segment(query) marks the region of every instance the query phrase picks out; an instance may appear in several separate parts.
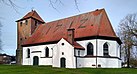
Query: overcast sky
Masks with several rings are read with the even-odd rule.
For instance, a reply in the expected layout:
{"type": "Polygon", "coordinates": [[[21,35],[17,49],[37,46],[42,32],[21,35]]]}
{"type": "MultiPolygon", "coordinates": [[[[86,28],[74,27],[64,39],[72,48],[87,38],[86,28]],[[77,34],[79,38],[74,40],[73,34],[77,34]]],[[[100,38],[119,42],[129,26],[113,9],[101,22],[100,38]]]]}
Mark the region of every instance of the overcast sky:
{"type": "MultiPolygon", "coordinates": [[[[106,11],[112,25],[114,30],[117,31],[118,25],[121,19],[125,17],[128,14],[133,13],[137,13],[137,0],[77,0],[80,12],[77,10],[75,5],[74,0],[61,0],[63,4],[61,4],[58,2],[54,4],[58,11],[57,11],[54,9],[53,9],[48,0],[13,0],[13,1],[17,6],[16,8],[19,13],[18,13],[11,7],[5,4],[0,3],[0,21],[1,21],[3,25],[2,30],[2,38],[1,36],[3,43],[3,53],[6,53],[11,55],[15,55],[17,39],[17,25],[15,21],[21,18],[30,11],[31,11],[32,8],[38,12],[41,17],[42,17],[45,22],[47,22],[59,19],[64,18],[75,15],[87,12],[93,11],[97,9],[102,9],[103,7],[106,11]]],[[[51,0],[54,1],[56,0],[51,0]]]]}

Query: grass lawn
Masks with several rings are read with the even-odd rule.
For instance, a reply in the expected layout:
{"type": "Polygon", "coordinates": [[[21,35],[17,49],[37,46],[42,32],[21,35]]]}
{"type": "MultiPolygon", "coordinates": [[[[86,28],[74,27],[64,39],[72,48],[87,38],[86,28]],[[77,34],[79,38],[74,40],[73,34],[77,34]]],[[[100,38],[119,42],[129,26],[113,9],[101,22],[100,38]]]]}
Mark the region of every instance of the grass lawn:
{"type": "Polygon", "coordinates": [[[100,68],[97,69],[93,68],[86,68],[72,69],[58,68],[53,68],[49,66],[24,66],[10,65],[0,65],[0,74],[137,74],[137,69],[132,69],[134,68],[130,69],[126,68],[115,69],[114,67],[114,69],[110,68],[112,69],[106,69],[102,68],[98,69],[100,68]]]}

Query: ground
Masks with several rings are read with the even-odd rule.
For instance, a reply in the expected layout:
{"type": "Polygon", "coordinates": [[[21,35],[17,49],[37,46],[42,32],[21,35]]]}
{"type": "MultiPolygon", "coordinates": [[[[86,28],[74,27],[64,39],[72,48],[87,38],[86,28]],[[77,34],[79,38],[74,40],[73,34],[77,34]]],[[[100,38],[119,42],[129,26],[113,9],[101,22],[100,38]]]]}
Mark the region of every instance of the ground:
{"type": "Polygon", "coordinates": [[[95,69],[91,68],[87,68],[73,69],[58,68],[53,68],[50,66],[24,66],[10,65],[0,65],[0,74],[135,74],[137,73],[137,69],[131,68],[132,69],[126,68],[121,68],[117,69],[113,68],[109,69],[103,68],[104,69],[99,68],[101,69],[98,68],[98,69],[93,68],[95,69]]]}

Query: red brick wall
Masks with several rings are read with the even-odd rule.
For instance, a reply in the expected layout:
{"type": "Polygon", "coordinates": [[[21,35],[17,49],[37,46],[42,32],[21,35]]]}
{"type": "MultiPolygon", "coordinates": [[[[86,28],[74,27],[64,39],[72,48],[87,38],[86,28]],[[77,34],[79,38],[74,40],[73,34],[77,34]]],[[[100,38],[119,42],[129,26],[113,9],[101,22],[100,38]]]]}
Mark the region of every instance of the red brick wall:
{"type": "Polygon", "coordinates": [[[68,32],[67,36],[68,34],[67,39],[71,44],[74,44],[74,33],[75,29],[68,29],[68,30],[67,34],[68,32]]]}

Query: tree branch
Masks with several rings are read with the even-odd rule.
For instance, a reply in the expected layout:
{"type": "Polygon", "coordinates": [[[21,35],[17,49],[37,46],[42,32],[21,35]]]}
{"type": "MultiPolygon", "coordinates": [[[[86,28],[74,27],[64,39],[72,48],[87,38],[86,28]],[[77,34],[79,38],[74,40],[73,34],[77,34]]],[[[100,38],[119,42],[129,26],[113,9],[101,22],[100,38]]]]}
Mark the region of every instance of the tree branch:
{"type": "Polygon", "coordinates": [[[19,13],[17,9],[18,8],[22,8],[18,6],[11,0],[1,0],[1,2],[2,2],[8,6],[10,6],[18,13],[19,13]]]}
{"type": "Polygon", "coordinates": [[[78,5],[77,0],[74,0],[76,7],[76,9],[80,12],[78,5]]]}
{"type": "Polygon", "coordinates": [[[56,7],[54,7],[53,2],[50,0],[49,0],[50,4],[52,7],[54,9],[58,12],[60,13],[56,7]]]}

